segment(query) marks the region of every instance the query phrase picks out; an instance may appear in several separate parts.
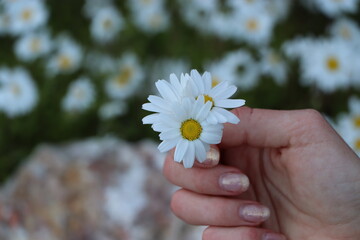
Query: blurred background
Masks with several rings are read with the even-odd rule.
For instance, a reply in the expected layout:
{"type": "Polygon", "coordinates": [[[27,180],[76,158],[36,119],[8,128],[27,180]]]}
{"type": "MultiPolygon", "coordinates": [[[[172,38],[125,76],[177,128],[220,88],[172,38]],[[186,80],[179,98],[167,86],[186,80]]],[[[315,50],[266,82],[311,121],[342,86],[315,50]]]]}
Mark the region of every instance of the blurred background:
{"type": "Polygon", "coordinates": [[[356,152],[360,153],[360,17],[358,0],[339,1],[319,0],[126,0],[46,0],[0,0],[0,185],[0,239],[197,239],[201,239],[201,229],[188,226],[175,219],[168,210],[170,195],[175,189],[160,176],[163,157],[156,149],[158,138],[151,128],[142,124],[141,119],[148,114],[140,108],[150,94],[157,94],[153,83],[159,79],[168,79],[171,72],[179,75],[197,68],[200,72],[209,71],[212,75],[214,84],[223,81],[229,81],[238,87],[236,98],[245,99],[250,107],[278,109],[314,108],[323,113],[338,132],[356,152]]]}

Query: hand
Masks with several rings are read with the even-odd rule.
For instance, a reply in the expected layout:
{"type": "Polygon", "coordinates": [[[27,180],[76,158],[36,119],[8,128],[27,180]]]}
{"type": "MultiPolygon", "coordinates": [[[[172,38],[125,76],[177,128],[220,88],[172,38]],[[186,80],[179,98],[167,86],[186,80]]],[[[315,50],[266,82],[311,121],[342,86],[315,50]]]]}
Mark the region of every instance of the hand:
{"type": "Polygon", "coordinates": [[[197,167],[185,170],[182,165],[174,162],[172,153],[168,154],[164,168],[164,174],[168,180],[183,188],[173,195],[171,206],[174,213],[188,223],[199,225],[211,225],[204,231],[203,240],[224,239],[264,239],[268,240],[285,239],[283,235],[292,240],[360,239],[360,160],[318,112],[311,110],[282,111],[242,108],[232,110],[242,120],[238,125],[226,124],[224,130],[223,138],[220,146],[221,152],[220,163],[210,168],[197,167]]]}

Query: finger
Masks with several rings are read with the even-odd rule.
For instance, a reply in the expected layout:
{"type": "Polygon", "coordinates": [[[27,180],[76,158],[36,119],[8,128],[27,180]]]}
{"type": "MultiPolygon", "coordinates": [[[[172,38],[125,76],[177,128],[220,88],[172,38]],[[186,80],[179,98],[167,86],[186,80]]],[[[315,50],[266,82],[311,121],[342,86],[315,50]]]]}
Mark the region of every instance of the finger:
{"type": "Polygon", "coordinates": [[[321,115],[316,110],[296,110],[286,111],[258,109],[254,109],[246,107],[241,107],[233,110],[233,113],[238,116],[240,120],[240,124],[225,124],[222,141],[219,148],[226,148],[247,144],[254,147],[286,147],[304,141],[303,134],[312,134],[314,138],[319,138],[319,130],[324,129],[329,129],[328,125],[321,115]],[[319,125],[326,127],[319,129],[319,125]]]}
{"type": "MultiPolygon", "coordinates": [[[[194,167],[206,168],[210,168],[215,166],[219,163],[220,159],[220,151],[218,146],[216,145],[210,145],[210,149],[209,150],[206,154],[206,158],[204,162],[201,163],[197,161],[194,162],[194,167]]],[[[173,160],[174,152],[175,152],[175,148],[171,150],[170,150],[167,155],[167,158],[169,158],[173,160]]],[[[179,164],[177,165],[181,165],[183,164],[179,164]]]]}
{"type": "Polygon", "coordinates": [[[286,240],[285,236],[281,234],[272,232],[272,231],[266,229],[250,227],[212,227],[212,226],[205,229],[203,233],[203,240],[234,240],[238,239],[257,240],[286,240]]]}
{"type": "Polygon", "coordinates": [[[210,148],[206,155],[206,159],[205,161],[201,163],[197,161],[196,160],[194,165],[195,167],[206,168],[210,168],[215,166],[219,163],[220,159],[220,151],[218,146],[216,145],[210,145],[210,148]]]}
{"type": "Polygon", "coordinates": [[[174,193],[171,203],[172,211],[181,219],[189,224],[198,225],[234,226],[253,226],[258,225],[270,217],[270,212],[268,208],[258,203],[250,201],[246,201],[238,199],[225,198],[203,195],[182,189],[174,193]]]}
{"type": "Polygon", "coordinates": [[[243,174],[240,170],[234,167],[222,165],[206,169],[204,168],[195,168],[185,169],[182,165],[177,163],[172,160],[172,156],[168,155],[165,161],[163,172],[164,176],[171,182],[176,185],[194,192],[205,194],[216,195],[234,195],[239,194],[247,190],[249,186],[249,180],[247,176],[243,174]]]}

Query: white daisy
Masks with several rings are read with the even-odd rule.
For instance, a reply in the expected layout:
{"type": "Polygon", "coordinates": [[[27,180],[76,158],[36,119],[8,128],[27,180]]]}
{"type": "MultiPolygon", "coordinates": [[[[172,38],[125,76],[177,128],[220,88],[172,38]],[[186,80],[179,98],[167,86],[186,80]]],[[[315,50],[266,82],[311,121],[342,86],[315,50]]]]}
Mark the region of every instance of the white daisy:
{"type": "Polygon", "coordinates": [[[156,112],[156,113],[147,116],[143,118],[143,124],[154,124],[157,120],[160,113],[171,114],[173,113],[172,106],[175,104],[181,104],[183,97],[191,97],[190,83],[189,85],[190,77],[187,73],[187,75],[181,74],[180,81],[175,74],[170,74],[170,83],[165,80],[158,80],[155,84],[159,92],[161,97],[152,95],[148,96],[149,103],[143,104],[142,108],[147,111],[156,112]]]}
{"type": "Polygon", "coordinates": [[[304,85],[315,84],[320,89],[326,92],[332,92],[339,88],[344,88],[349,86],[353,69],[353,58],[351,50],[343,41],[329,40],[325,40],[323,41],[319,40],[303,52],[301,56],[302,81],[304,85]]]}
{"type": "Polygon", "coordinates": [[[46,54],[50,51],[51,47],[51,41],[49,36],[47,32],[37,32],[39,33],[32,32],[34,33],[29,33],[24,35],[20,38],[17,41],[15,45],[15,52],[18,58],[24,61],[30,61],[35,59],[46,54]]]}
{"type": "Polygon", "coordinates": [[[55,75],[59,73],[66,74],[72,73],[78,69],[82,60],[82,50],[80,46],[73,40],[67,36],[62,36],[57,39],[56,53],[49,59],[47,66],[48,73],[51,75],[55,75]]]}
{"type": "Polygon", "coordinates": [[[329,31],[331,35],[335,38],[338,38],[343,40],[353,45],[354,46],[360,47],[360,29],[358,25],[355,21],[343,17],[338,19],[330,26],[329,31]]]}
{"type": "Polygon", "coordinates": [[[105,43],[110,41],[113,40],[123,27],[123,20],[121,14],[114,8],[116,7],[106,7],[108,8],[103,8],[99,9],[93,18],[92,17],[91,28],[91,33],[94,39],[99,42],[101,43],[105,43]]]}
{"type": "Polygon", "coordinates": [[[122,101],[112,101],[102,105],[99,110],[99,115],[101,119],[106,120],[125,114],[128,108],[127,107],[126,103],[122,101]]]}
{"type": "Polygon", "coordinates": [[[337,125],[335,125],[335,128],[349,146],[356,152],[359,157],[360,155],[360,115],[344,114],[340,116],[339,116],[337,125]]]}
{"type": "Polygon", "coordinates": [[[232,80],[230,82],[241,88],[241,90],[249,90],[253,88],[257,85],[259,79],[260,71],[259,66],[248,52],[244,50],[236,50],[238,51],[231,52],[226,55],[223,60],[228,66],[232,80]]]}
{"type": "Polygon", "coordinates": [[[62,106],[64,110],[69,112],[73,112],[75,111],[80,112],[84,111],[89,108],[92,102],[94,101],[95,97],[95,90],[93,85],[88,78],[82,77],[71,83],[68,89],[67,93],[62,102],[62,106]]]}
{"type": "Polygon", "coordinates": [[[0,69],[0,110],[4,112],[7,116],[11,118],[22,115],[26,114],[32,110],[37,102],[38,98],[37,91],[36,87],[30,75],[25,69],[21,68],[15,68],[14,70],[6,69],[0,69]]]}
{"type": "Polygon", "coordinates": [[[236,124],[240,121],[237,116],[223,108],[234,108],[243,106],[245,104],[245,100],[239,99],[227,99],[230,97],[236,92],[237,88],[233,85],[228,84],[228,82],[222,82],[218,84],[213,87],[213,83],[211,75],[209,72],[205,72],[202,76],[196,70],[192,70],[190,83],[192,92],[192,96],[196,98],[203,96],[206,102],[210,102],[212,107],[210,112],[207,118],[207,121],[212,124],[229,122],[230,123],[236,124]]]}
{"type": "Polygon", "coordinates": [[[327,15],[331,17],[335,17],[340,15],[344,13],[353,13],[357,12],[358,0],[348,0],[344,1],[340,0],[313,0],[313,4],[322,12],[327,15]]]}
{"type": "Polygon", "coordinates": [[[237,31],[234,31],[234,34],[238,34],[238,37],[243,40],[252,45],[263,45],[269,42],[271,37],[274,24],[274,18],[269,15],[266,11],[255,10],[253,11],[245,11],[238,15],[237,21],[233,23],[235,28],[237,25],[237,31]]]}
{"type": "Polygon", "coordinates": [[[169,26],[170,24],[170,18],[167,11],[162,7],[147,7],[149,8],[142,9],[141,12],[133,12],[133,18],[134,22],[138,28],[147,33],[154,34],[152,33],[157,33],[165,31],[169,26]]]}
{"type": "Polygon", "coordinates": [[[285,61],[284,61],[279,53],[271,49],[266,48],[268,49],[263,49],[260,51],[261,55],[261,58],[260,67],[263,74],[271,76],[276,82],[280,85],[284,83],[286,79],[287,69],[285,61]]]}
{"type": "Polygon", "coordinates": [[[6,4],[6,11],[9,15],[10,21],[9,31],[16,35],[21,34],[32,31],[42,26],[46,23],[48,17],[48,13],[43,1],[41,0],[28,0],[24,1],[17,1],[6,4]]]}
{"type": "Polygon", "coordinates": [[[111,98],[116,99],[124,99],[135,93],[138,88],[139,84],[143,81],[144,77],[143,70],[139,63],[137,58],[134,54],[128,53],[121,58],[119,62],[118,68],[112,76],[106,81],[105,85],[105,89],[107,93],[111,98]]]}
{"type": "Polygon", "coordinates": [[[153,125],[154,130],[161,132],[159,137],[162,141],[158,148],[162,152],[166,152],[175,147],[176,147],[174,157],[175,162],[183,162],[185,168],[190,168],[194,165],[195,157],[199,162],[203,162],[206,158],[206,152],[209,150],[210,144],[217,144],[221,141],[223,125],[219,124],[214,125],[207,122],[207,116],[209,115],[212,104],[209,102],[204,103],[204,99],[201,95],[196,101],[192,101],[189,97],[184,99],[181,105],[172,106],[173,108],[173,114],[171,115],[162,114],[159,118],[157,123],[153,125]]]}

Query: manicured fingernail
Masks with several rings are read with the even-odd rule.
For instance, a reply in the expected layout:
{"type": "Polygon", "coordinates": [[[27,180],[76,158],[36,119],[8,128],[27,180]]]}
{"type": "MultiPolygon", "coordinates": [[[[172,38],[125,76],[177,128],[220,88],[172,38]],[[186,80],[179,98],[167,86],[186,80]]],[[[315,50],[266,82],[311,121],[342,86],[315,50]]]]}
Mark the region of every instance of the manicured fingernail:
{"type": "Polygon", "coordinates": [[[242,191],[242,192],[247,190],[249,186],[249,180],[247,176],[243,174],[237,173],[225,173],[221,175],[219,179],[219,184],[221,188],[227,191],[237,192],[242,191]]]}
{"type": "Polygon", "coordinates": [[[272,233],[265,233],[263,236],[262,240],[286,240],[286,237],[280,234],[272,233]]]}
{"type": "Polygon", "coordinates": [[[205,165],[209,165],[214,166],[218,164],[220,157],[220,153],[218,149],[214,148],[211,147],[209,151],[208,151],[206,155],[206,160],[202,163],[205,165]]]}
{"type": "Polygon", "coordinates": [[[254,223],[259,223],[264,221],[269,218],[270,214],[270,210],[267,207],[259,205],[252,204],[250,205],[246,205],[241,207],[239,211],[241,217],[246,221],[254,223]]]}

